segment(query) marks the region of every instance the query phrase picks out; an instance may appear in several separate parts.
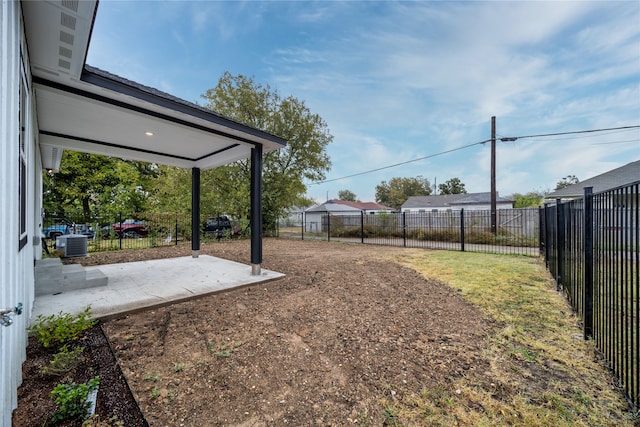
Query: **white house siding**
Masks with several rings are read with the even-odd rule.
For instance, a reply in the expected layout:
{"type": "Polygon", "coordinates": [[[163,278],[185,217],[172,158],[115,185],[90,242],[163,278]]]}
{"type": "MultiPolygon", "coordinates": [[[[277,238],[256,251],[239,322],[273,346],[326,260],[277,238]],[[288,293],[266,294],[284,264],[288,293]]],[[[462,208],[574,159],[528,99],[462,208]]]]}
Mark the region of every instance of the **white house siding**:
{"type": "Polygon", "coordinates": [[[24,305],[23,315],[13,317],[13,324],[7,327],[0,326],[0,426],[11,426],[11,412],[17,405],[17,389],[22,380],[21,367],[26,357],[27,328],[34,296],[34,244],[38,243],[32,238],[39,235],[37,231],[40,192],[39,165],[39,156],[36,149],[35,114],[32,114],[33,102],[28,60],[21,18],[20,1],[2,0],[0,8],[0,50],[1,54],[0,77],[0,283],[0,308],[15,307],[19,302],[24,305]],[[21,75],[25,78],[28,87],[25,98],[25,162],[27,170],[27,205],[26,216],[27,244],[19,251],[20,209],[19,186],[19,99],[21,75]]]}

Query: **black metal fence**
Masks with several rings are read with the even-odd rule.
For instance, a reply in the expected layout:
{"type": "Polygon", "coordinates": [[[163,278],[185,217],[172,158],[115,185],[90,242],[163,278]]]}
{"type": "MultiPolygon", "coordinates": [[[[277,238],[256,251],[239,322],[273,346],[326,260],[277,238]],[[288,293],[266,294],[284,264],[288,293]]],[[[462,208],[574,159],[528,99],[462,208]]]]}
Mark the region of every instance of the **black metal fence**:
{"type": "Polygon", "coordinates": [[[425,212],[379,213],[373,214],[345,212],[321,213],[299,213],[280,221],[279,236],[306,239],[338,240],[367,244],[397,246],[405,247],[499,253],[509,253],[538,256],[540,245],[539,210],[534,209],[499,209],[496,214],[497,228],[496,233],[491,232],[491,212],[487,210],[470,210],[425,212]]]}
{"type": "Polygon", "coordinates": [[[541,212],[542,238],[546,262],[549,270],[556,279],[558,289],[563,291],[583,324],[585,339],[592,338],[603,357],[627,394],[629,400],[636,410],[640,407],[640,274],[639,270],[640,258],[639,244],[640,238],[640,182],[593,194],[590,188],[585,189],[584,198],[562,203],[559,199],[554,206],[546,206],[541,212]]]}
{"type": "MultiPolygon", "coordinates": [[[[46,212],[43,218],[42,232],[43,238],[43,250],[50,252],[56,249],[56,238],[61,235],[74,234],[81,234],[87,236],[88,252],[94,252],[125,249],[137,249],[150,247],[167,246],[190,243],[192,239],[191,214],[161,213],[119,213],[114,215],[100,214],[87,214],[76,212],[66,212],[62,213],[46,212]]],[[[229,225],[223,229],[208,230],[206,218],[204,216],[200,230],[202,241],[235,237],[247,232],[248,226],[240,221],[230,221],[229,225]]],[[[211,217],[217,218],[218,214],[211,217]]]]}

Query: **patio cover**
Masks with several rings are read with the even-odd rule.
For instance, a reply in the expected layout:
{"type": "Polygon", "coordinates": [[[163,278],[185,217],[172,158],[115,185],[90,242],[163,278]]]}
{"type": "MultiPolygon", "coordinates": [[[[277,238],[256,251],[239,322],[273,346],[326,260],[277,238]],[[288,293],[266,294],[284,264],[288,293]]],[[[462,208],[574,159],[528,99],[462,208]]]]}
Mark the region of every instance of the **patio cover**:
{"type": "Polygon", "coordinates": [[[261,214],[260,193],[262,153],[285,146],[285,141],[278,137],[235,121],[192,103],[87,65],[85,61],[98,5],[97,1],[58,0],[52,1],[22,2],[30,63],[36,101],[41,156],[44,169],[57,170],[64,149],[188,168],[192,168],[192,175],[198,182],[194,187],[194,218],[199,204],[199,172],[238,160],[252,157],[252,219],[261,214]]]}

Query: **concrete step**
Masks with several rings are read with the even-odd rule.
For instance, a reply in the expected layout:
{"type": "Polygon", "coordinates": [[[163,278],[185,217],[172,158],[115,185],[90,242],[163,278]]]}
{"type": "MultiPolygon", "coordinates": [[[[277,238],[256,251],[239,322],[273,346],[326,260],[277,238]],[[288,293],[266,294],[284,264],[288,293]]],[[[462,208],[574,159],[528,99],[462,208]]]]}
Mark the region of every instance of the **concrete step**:
{"type": "Polygon", "coordinates": [[[86,270],[86,288],[105,286],[108,284],[108,278],[101,270],[97,269],[90,270],[86,270]]]}
{"type": "Polygon", "coordinates": [[[49,258],[37,262],[35,276],[35,290],[36,296],[45,295],[57,294],[70,291],[107,285],[108,279],[100,270],[94,269],[87,271],[81,264],[75,264],[63,265],[60,259],[56,258],[49,258]]]}
{"type": "Polygon", "coordinates": [[[34,271],[36,280],[40,279],[54,276],[58,276],[62,274],[62,269],[63,265],[60,258],[46,258],[46,259],[37,260],[34,271]]]}

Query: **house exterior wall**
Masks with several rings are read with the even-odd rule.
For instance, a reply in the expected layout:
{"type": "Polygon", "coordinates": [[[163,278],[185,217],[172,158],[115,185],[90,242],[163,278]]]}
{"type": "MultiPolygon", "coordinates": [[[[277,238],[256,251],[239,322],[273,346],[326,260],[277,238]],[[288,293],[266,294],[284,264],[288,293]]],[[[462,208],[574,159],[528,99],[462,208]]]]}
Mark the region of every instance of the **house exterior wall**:
{"type": "MultiPolygon", "coordinates": [[[[407,208],[401,208],[401,212],[414,213],[424,212],[441,211],[449,211],[447,210],[458,211],[464,209],[465,211],[472,210],[490,210],[491,208],[490,204],[463,204],[465,205],[442,206],[417,207],[407,208]]],[[[496,206],[497,209],[512,209],[512,203],[511,202],[507,203],[497,203],[496,206]]]]}
{"type": "Polygon", "coordinates": [[[0,426],[11,426],[11,412],[17,405],[17,389],[22,380],[21,367],[26,357],[27,329],[34,296],[34,258],[42,253],[34,250],[34,244],[40,249],[38,225],[41,190],[40,169],[33,95],[28,57],[23,28],[20,1],[4,0],[0,3],[0,146],[0,309],[15,307],[19,303],[23,304],[23,315],[12,315],[13,325],[0,327],[0,426]],[[21,182],[21,163],[25,169],[25,180],[21,182]],[[21,190],[26,196],[21,204],[21,190]],[[24,141],[24,148],[20,150],[20,141],[24,141]],[[21,120],[24,129],[21,133],[21,120]]]}

